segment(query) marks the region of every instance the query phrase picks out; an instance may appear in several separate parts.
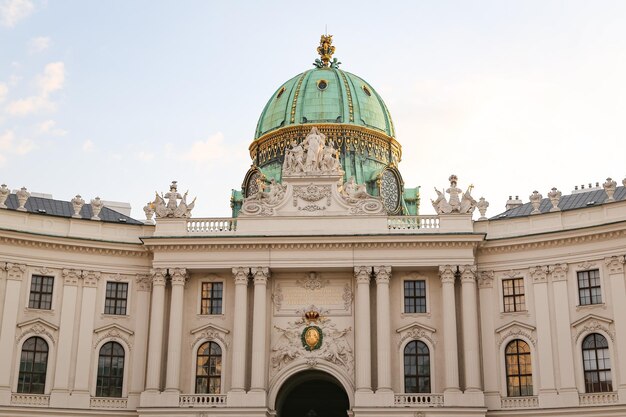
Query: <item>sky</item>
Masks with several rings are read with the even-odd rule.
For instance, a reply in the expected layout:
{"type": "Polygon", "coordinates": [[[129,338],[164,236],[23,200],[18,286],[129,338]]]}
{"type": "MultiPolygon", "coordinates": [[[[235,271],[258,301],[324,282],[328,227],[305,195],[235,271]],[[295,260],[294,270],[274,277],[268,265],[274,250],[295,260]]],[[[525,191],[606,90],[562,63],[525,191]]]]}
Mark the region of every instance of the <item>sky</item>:
{"type": "Polygon", "coordinates": [[[230,217],[230,189],[239,189],[251,161],[248,151],[261,110],[281,83],[312,66],[320,36],[327,26],[343,69],[366,79],[382,96],[390,110],[403,153],[400,169],[407,187],[421,186],[421,214],[434,214],[430,199],[436,197],[433,188],[447,187],[449,174],[457,174],[462,190],[474,184],[473,196],[489,200],[488,216],[502,212],[510,194],[526,201],[534,189],[545,195],[554,186],[567,195],[577,185],[604,181],[609,175],[620,183],[626,175],[626,1],[511,1],[346,1],[324,2],[268,1],[170,1],[0,0],[0,183],[69,201],[73,196],[130,202],[135,218],[144,219],[143,207],[158,191],[166,192],[171,181],[177,179],[180,191],[197,197],[194,217],[230,217]]]}

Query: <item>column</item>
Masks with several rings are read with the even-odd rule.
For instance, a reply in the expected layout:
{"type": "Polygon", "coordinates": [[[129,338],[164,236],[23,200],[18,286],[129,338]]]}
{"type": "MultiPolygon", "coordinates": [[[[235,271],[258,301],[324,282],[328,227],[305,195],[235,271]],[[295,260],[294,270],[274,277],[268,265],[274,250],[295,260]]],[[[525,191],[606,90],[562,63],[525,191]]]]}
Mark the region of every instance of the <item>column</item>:
{"type": "Polygon", "coordinates": [[[391,276],[391,266],[381,266],[379,267],[374,267],[374,271],[376,283],[377,315],[377,373],[378,377],[377,392],[386,391],[392,391],[391,386],[391,332],[390,311],[389,284],[391,276]]]}
{"type": "Polygon", "coordinates": [[[235,285],[234,319],[233,330],[232,365],[231,391],[238,392],[245,392],[246,354],[247,316],[247,289],[249,268],[237,267],[239,268],[233,268],[232,272],[234,277],[235,285]]]}
{"type": "MultiPolygon", "coordinates": [[[[92,354],[94,350],[92,346],[94,325],[95,310],[97,295],[97,285],[100,278],[100,272],[90,271],[83,271],[82,280],[82,297],[80,315],[80,320],[78,338],[78,348],[76,358],[76,363],[80,365],[76,369],[73,396],[78,395],[84,397],[82,402],[84,407],[89,407],[89,387],[90,365],[92,362],[92,354]]],[[[99,353],[95,352],[96,356],[99,353]]]]}
{"type": "Polygon", "coordinates": [[[611,358],[611,363],[618,366],[617,372],[612,373],[614,380],[613,384],[618,390],[620,403],[626,403],[626,355],[623,348],[626,344],[626,286],[624,274],[624,270],[625,256],[614,256],[605,259],[605,263],[609,274],[613,311],[614,310],[613,316],[615,321],[615,347],[623,347],[620,349],[614,349],[613,351],[617,358],[611,358]],[[619,375],[619,380],[614,379],[619,375]]]}
{"type": "Polygon", "coordinates": [[[152,293],[149,338],[147,362],[146,391],[160,391],[162,355],[163,332],[165,295],[166,269],[151,269],[152,281],[152,293]]]}
{"type": "Polygon", "coordinates": [[[54,398],[55,391],[58,393],[69,393],[69,388],[70,364],[75,362],[75,358],[72,358],[72,350],[74,330],[74,326],[76,319],[76,306],[77,302],[78,283],[81,276],[81,270],[76,270],[64,269],[62,273],[64,285],[63,286],[62,305],[59,330],[59,339],[57,347],[55,374],[50,406],[66,406],[65,400],[59,399],[57,405],[54,398]]]}
{"type": "Polygon", "coordinates": [[[444,349],[444,366],[445,370],[444,391],[459,392],[459,375],[458,368],[456,310],[455,288],[454,288],[456,268],[449,265],[439,267],[439,273],[442,284],[443,327],[444,349]]]}
{"type": "Polygon", "coordinates": [[[574,370],[574,358],[571,334],[571,323],[569,311],[569,304],[567,284],[567,278],[568,264],[556,264],[549,267],[550,276],[552,281],[554,302],[555,320],[555,325],[557,340],[558,351],[557,360],[559,361],[560,379],[559,397],[564,397],[564,394],[568,393],[567,404],[562,405],[578,406],[578,394],[576,386],[574,370]]]}
{"type": "Polygon", "coordinates": [[[146,361],[148,345],[148,327],[144,324],[150,322],[150,298],[151,284],[152,278],[148,275],[137,275],[135,282],[135,287],[137,290],[135,293],[135,305],[134,312],[136,323],[143,323],[144,325],[135,326],[135,344],[136,348],[132,350],[132,371],[130,385],[129,396],[143,392],[145,385],[146,361]]]}
{"type": "Polygon", "coordinates": [[[556,396],[554,371],[553,362],[553,352],[550,315],[547,282],[548,266],[539,266],[537,267],[532,267],[529,271],[534,283],[533,290],[537,328],[538,362],[533,356],[533,368],[538,370],[540,374],[539,397],[540,407],[554,406],[557,405],[554,401],[556,396]]]}
{"type": "Polygon", "coordinates": [[[355,323],[355,352],[356,385],[357,391],[366,392],[371,392],[371,339],[370,324],[370,300],[369,287],[371,271],[371,267],[360,266],[362,267],[355,267],[355,277],[357,286],[355,304],[356,304],[355,323]]]}
{"type": "Polygon", "coordinates": [[[252,358],[254,358],[251,371],[251,391],[265,391],[266,379],[266,366],[267,361],[266,336],[268,332],[267,325],[267,283],[270,273],[267,267],[250,268],[254,279],[254,296],[253,319],[252,348],[252,358]]]}
{"type": "Polygon", "coordinates": [[[493,359],[499,357],[495,336],[495,327],[494,318],[499,310],[497,301],[499,301],[498,294],[493,288],[494,278],[494,271],[480,271],[478,281],[480,305],[482,352],[482,358],[484,377],[484,388],[486,407],[491,408],[500,407],[499,375],[497,371],[497,362],[493,359]]]}
{"type": "Polygon", "coordinates": [[[462,299],[463,327],[463,337],[465,373],[465,391],[481,391],[480,358],[479,341],[478,310],[476,288],[476,267],[473,265],[466,265],[461,267],[462,299]]]}
{"type": "Polygon", "coordinates": [[[0,331],[0,364],[0,395],[0,404],[5,405],[10,405],[11,389],[11,377],[14,366],[14,355],[16,326],[20,299],[21,284],[25,277],[26,266],[21,264],[6,263],[6,287],[1,326],[0,331]]]}
{"type": "Polygon", "coordinates": [[[166,371],[166,391],[180,392],[180,366],[182,351],[183,308],[184,302],[184,288],[187,278],[186,269],[181,268],[170,269],[171,285],[171,291],[170,314],[168,338],[168,347],[166,371]]]}

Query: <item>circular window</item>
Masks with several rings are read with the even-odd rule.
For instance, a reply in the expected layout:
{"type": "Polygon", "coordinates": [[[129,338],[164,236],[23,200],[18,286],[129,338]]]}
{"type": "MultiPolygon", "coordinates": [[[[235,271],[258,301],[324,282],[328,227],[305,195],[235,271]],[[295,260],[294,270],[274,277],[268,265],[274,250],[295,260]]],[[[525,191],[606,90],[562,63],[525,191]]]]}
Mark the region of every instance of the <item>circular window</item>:
{"type": "Polygon", "coordinates": [[[317,83],[317,85],[318,89],[323,91],[324,90],[327,88],[328,84],[326,80],[319,80],[317,83]]]}
{"type": "Polygon", "coordinates": [[[245,196],[243,197],[249,197],[256,194],[258,191],[258,186],[257,181],[260,177],[260,173],[256,170],[249,178],[247,182],[245,192],[245,196]]]}
{"type": "Polygon", "coordinates": [[[363,90],[367,96],[371,96],[371,93],[367,86],[363,85],[362,88],[363,90]]]}
{"type": "Polygon", "coordinates": [[[399,210],[400,203],[401,185],[396,175],[392,171],[387,169],[383,173],[382,177],[380,194],[384,205],[388,213],[395,213],[399,210]]]}

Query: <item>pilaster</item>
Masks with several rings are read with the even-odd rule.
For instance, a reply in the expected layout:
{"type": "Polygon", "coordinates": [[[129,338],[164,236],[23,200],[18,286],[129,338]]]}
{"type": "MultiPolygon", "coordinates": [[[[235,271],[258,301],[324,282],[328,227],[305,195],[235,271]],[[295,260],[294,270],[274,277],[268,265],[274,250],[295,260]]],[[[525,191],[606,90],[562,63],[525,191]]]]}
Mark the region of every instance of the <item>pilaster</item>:
{"type": "Polygon", "coordinates": [[[233,276],[235,284],[235,302],[233,332],[232,363],[231,392],[229,392],[229,396],[237,395],[237,393],[245,393],[245,387],[246,358],[247,312],[248,303],[247,298],[247,289],[249,278],[249,268],[237,267],[232,269],[233,276]]]}
{"type": "MultiPolygon", "coordinates": [[[[163,332],[164,318],[165,290],[167,269],[156,268],[151,270],[152,286],[152,293],[148,349],[147,357],[146,385],[145,390],[154,393],[158,393],[160,388],[162,357],[163,332]]],[[[148,406],[151,404],[149,399],[142,394],[141,405],[148,406]]]]}
{"type": "Polygon", "coordinates": [[[180,393],[180,365],[182,353],[182,337],[183,319],[184,289],[187,278],[187,271],[183,268],[173,268],[170,271],[172,293],[171,293],[170,316],[168,338],[168,347],[166,373],[166,391],[173,393],[180,393]]]}
{"type": "Polygon", "coordinates": [[[371,386],[371,342],[370,319],[370,291],[369,287],[372,267],[360,266],[354,269],[356,284],[356,290],[355,305],[356,309],[355,320],[355,336],[356,344],[355,348],[356,390],[364,394],[372,393],[371,386]]]}
{"type": "Polygon", "coordinates": [[[20,264],[6,263],[6,278],[7,278],[0,333],[0,367],[0,401],[0,405],[9,405],[11,396],[11,379],[15,353],[15,337],[22,281],[24,281],[26,274],[26,265],[20,264]]]}
{"type": "Polygon", "coordinates": [[[254,359],[251,368],[251,387],[249,395],[254,394],[255,405],[265,406],[266,398],[265,394],[267,366],[267,355],[266,340],[268,332],[267,325],[267,283],[270,276],[269,268],[265,267],[256,267],[251,269],[251,273],[254,281],[253,333],[252,334],[252,356],[254,359]]]}
{"type": "MultiPolygon", "coordinates": [[[[391,386],[391,327],[390,308],[389,285],[391,277],[391,266],[378,266],[373,268],[376,284],[377,314],[377,369],[378,381],[376,395],[389,395],[390,406],[393,403],[393,392],[391,386]]],[[[385,396],[381,401],[387,399],[385,396]]]]}
{"type": "Polygon", "coordinates": [[[444,395],[447,393],[455,394],[460,392],[459,385],[458,354],[457,328],[456,317],[456,303],[454,286],[456,275],[456,267],[447,265],[439,267],[439,273],[442,285],[443,326],[444,350],[444,367],[445,371],[444,382],[444,395]]]}
{"type": "MultiPolygon", "coordinates": [[[[135,344],[136,348],[131,352],[132,358],[132,371],[130,379],[129,400],[132,396],[135,402],[145,387],[146,362],[148,345],[148,326],[143,325],[135,326],[135,344]]],[[[135,305],[134,312],[136,323],[150,323],[150,318],[149,314],[150,308],[150,293],[152,286],[152,280],[150,275],[144,274],[136,275],[135,284],[135,305]]]]}
{"type": "MultiPolygon", "coordinates": [[[[611,287],[611,292],[615,330],[615,346],[622,347],[626,346],[626,286],[624,274],[624,270],[625,256],[612,256],[605,259],[605,264],[609,275],[609,279],[611,287]]],[[[623,353],[625,349],[615,349],[614,353],[619,356],[612,362],[617,365],[618,369],[617,375],[619,379],[614,382],[618,392],[620,403],[626,403],[626,354],[623,353]]]]}
{"type": "Polygon", "coordinates": [[[460,267],[460,275],[462,288],[463,337],[465,373],[465,393],[477,397],[476,400],[480,405],[484,405],[484,399],[482,398],[480,364],[479,339],[478,312],[476,281],[476,265],[465,265],[460,267]]]}
{"type": "Polygon", "coordinates": [[[499,375],[493,359],[499,357],[495,335],[495,328],[494,317],[497,312],[496,302],[494,302],[494,279],[495,275],[494,271],[487,270],[478,272],[478,281],[480,305],[480,315],[482,350],[482,360],[484,376],[484,386],[485,404],[488,408],[492,409],[500,407],[501,401],[499,386],[499,375]]]}

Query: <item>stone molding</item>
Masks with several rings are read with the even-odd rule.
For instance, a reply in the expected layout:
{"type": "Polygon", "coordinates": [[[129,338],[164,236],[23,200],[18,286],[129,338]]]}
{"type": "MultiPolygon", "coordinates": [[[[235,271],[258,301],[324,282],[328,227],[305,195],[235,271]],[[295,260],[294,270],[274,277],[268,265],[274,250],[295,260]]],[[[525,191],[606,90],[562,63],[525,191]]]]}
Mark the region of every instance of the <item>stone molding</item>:
{"type": "Polygon", "coordinates": [[[492,288],[494,280],[495,274],[496,273],[492,270],[487,270],[489,271],[479,271],[478,274],[478,284],[479,288],[492,288]]]}
{"type": "Polygon", "coordinates": [[[254,285],[267,285],[267,282],[270,276],[270,271],[268,267],[254,267],[250,269],[253,276],[254,281],[254,285]]]}
{"type": "Polygon", "coordinates": [[[499,348],[508,338],[516,338],[523,337],[530,341],[532,345],[536,347],[537,340],[536,337],[536,331],[535,327],[521,322],[513,321],[495,330],[495,333],[499,336],[497,341],[499,348]]]}
{"type": "Polygon", "coordinates": [[[614,320],[609,319],[593,314],[589,314],[573,323],[572,326],[576,331],[576,333],[573,337],[574,341],[577,341],[585,334],[601,331],[608,335],[613,342],[615,338],[615,333],[610,327],[614,320]]]}
{"type": "Polygon", "coordinates": [[[402,346],[402,345],[406,340],[411,339],[415,340],[424,339],[430,342],[431,346],[434,347],[437,345],[437,340],[435,336],[436,329],[430,327],[416,322],[412,323],[397,329],[396,332],[399,336],[397,346],[399,350],[402,346]]]}
{"type": "Polygon", "coordinates": [[[150,275],[152,278],[152,285],[155,286],[165,286],[167,273],[167,270],[162,268],[155,268],[150,270],[150,275]]]}
{"type": "Polygon", "coordinates": [[[542,283],[546,283],[549,270],[548,266],[535,266],[537,267],[533,267],[529,268],[529,272],[533,281],[535,284],[542,283]]]}
{"type": "Polygon", "coordinates": [[[371,267],[363,266],[357,266],[359,267],[354,267],[354,271],[355,279],[357,284],[369,284],[370,280],[371,272],[371,267]]]}
{"type": "Polygon", "coordinates": [[[122,342],[126,345],[129,351],[132,350],[133,345],[132,344],[131,339],[134,334],[134,332],[124,327],[114,323],[106,325],[94,330],[95,340],[93,344],[94,349],[103,341],[106,339],[109,339],[113,341],[122,342]]]}
{"type": "Polygon", "coordinates": [[[82,271],[75,269],[63,269],[62,272],[62,276],[64,281],[64,285],[67,286],[78,286],[79,279],[81,278],[82,271]]]}
{"type": "Polygon", "coordinates": [[[135,279],[136,287],[138,291],[147,291],[149,292],[151,290],[152,282],[150,275],[144,274],[137,274],[135,279]]]}
{"type": "Polygon", "coordinates": [[[475,265],[463,265],[465,266],[460,266],[461,274],[461,282],[464,283],[472,283],[476,282],[476,273],[477,269],[475,265]]]}
{"type": "Polygon", "coordinates": [[[228,330],[210,323],[197,328],[190,331],[190,335],[191,339],[190,346],[192,349],[197,344],[203,340],[209,341],[214,340],[220,341],[224,348],[228,348],[230,344],[230,341],[227,335],[231,332],[228,330]]]}
{"type": "Polygon", "coordinates": [[[235,283],[235,285],[248,285],[249,277],[248,279],[249,273],[249,268],[241,267],[234,267],[236,268],[232,268],[232,272],[235,283]]]}
{"type": "Polygon", "coordinates": [[[454,283],[456,276],[456,272],[454,267],[450,265],[446,265],[442,266],[439,266],[439,274],[442,284],[449,283],[454,283]]]}
{"type": "MultiPolygon", "coordinates": [[[[73,238],[66,238],[62,236],[54,236],[59,241],[41,240],[34,240],[16,237],[0,236],[0,242],[12,246],[31,247],[41,249],[49,249],[67,252],[78,252],[82,254],[93,254],[111,256],[149,257],[150,253],[146,249],[144,245],[139,243],[115,242],[114,244],[133,246],[133,248],[123,249],[82,245],[78,244],[74,245],[64,242],[73,238]]],[[[111,243],[102,241],[102,246],[111,245],[111,243]]]]}
{"type": "Polygon", "coordinates": [[[15,340],[16,344],[18,344],[27,337],[44,335],[48,337],[53,344],[56,344],[56,334],[58,330],[58,327],[40,318],[36,318],[16,325],[20,330],[19,334],[16,335],[15,340]]]}
{"type": "Polygon", "coordinates": [[[24,264],[6,263],[7,275],[7,279],[10,280],[22,281],[24,279],[26,270],[26,265],[24,264]]]}
{"type": "Polygon", "coordinates": [[[186,268],[173,268],[169,270],[170,274],[171,284],[174,285],[179,285],[184,286],[187,281],[188,277],[186,268]]]}
{"type": "Polygon", "coordinates": [[[608,268],[609,274],[623,274],[624,270],[625,256],[613,256],[605,258],[605,264],[608,268]]]}
{"type": "Polygon", "coordinates": [[[391,266],[375,266],[373,269],[375,277],[375,280],[377,284],[389,284],[391,277],[391,273],[392,269],[391,266]]]}
{"type": "Polygon", "coordinates": [[[83,287],[85,287],[96,288],[99,280],[101,276],[101,273],[97,271],[83,271],[82,275],[83,283],[83,287]]]}
{"type": "Polygon", "coordinates": [[[550,275],[553,282],[567,280],[567,273],[569,266],[565,263],[561,263],[563,264],[558,264],[550,265],[549,268],[550,275]]]}

